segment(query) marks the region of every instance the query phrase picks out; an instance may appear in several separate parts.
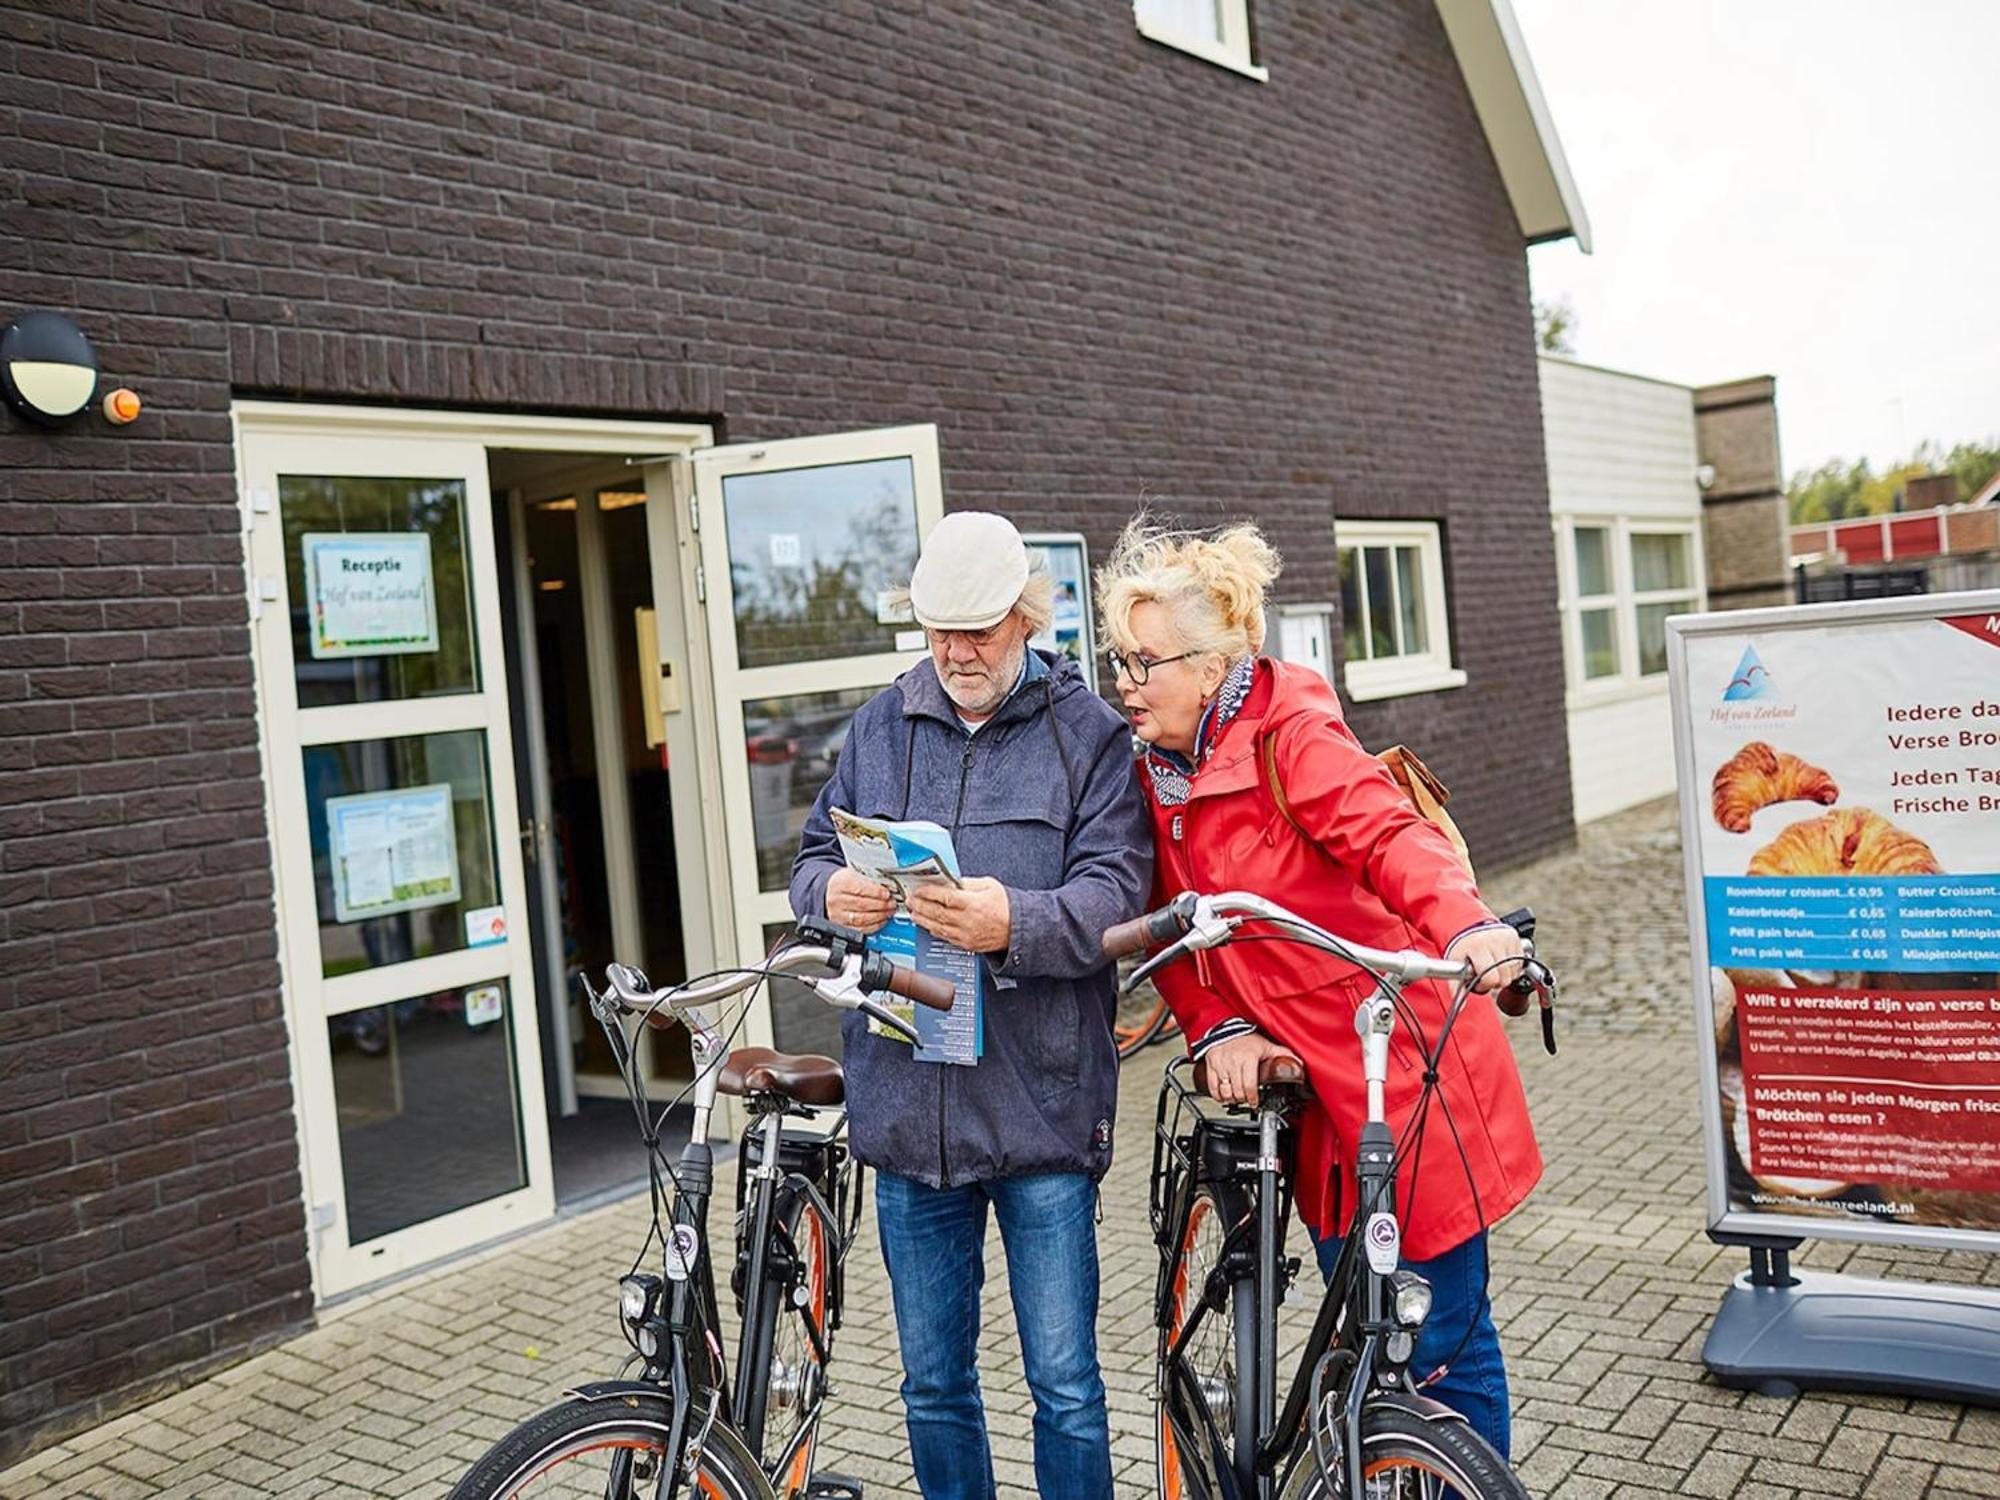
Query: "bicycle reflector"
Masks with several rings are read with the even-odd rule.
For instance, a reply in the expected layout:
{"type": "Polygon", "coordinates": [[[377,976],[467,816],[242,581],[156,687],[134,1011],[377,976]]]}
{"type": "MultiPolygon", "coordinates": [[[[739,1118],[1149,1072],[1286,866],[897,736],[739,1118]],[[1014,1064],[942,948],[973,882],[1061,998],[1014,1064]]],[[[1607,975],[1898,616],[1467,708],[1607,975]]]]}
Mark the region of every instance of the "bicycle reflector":
{"type": "Polygon", "coordinates": [[[1422,1277],[1408,1270],[1398,1270],[1391,1275],[1392,1306],[1395,1322],[1402,1328],[1414,1331],[1422,1327],[1431,1310],[1433,1294],[1430,1284],[1422,1277]]]}

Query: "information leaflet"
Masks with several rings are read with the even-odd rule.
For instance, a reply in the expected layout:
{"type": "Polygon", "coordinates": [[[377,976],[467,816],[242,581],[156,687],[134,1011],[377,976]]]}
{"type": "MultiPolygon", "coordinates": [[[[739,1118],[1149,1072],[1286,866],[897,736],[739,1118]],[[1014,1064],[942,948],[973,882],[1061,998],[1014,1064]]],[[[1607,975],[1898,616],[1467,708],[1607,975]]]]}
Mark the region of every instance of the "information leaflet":
{"type": "Polygon", "coordinates": [[[1683,814],[1698,937],[1709,967],[1697,995],[1704,1047],[1713,1046],[1712,1132],[1719,1137],[1726,1214],[1819,1220],[1813,1232],[1848,1237],[1862,1224],[2000,1234],[2000,613],[1954,613],[1943,598],[1927,613],[1888,611],[1747,629],[1728,629],[1728,615],[1676,624],[1683,814]]]}
{"type": "MultiPolygon", "coordinates": [[[[976,1065],[983,1051],[983,1008],[979,957],[921,929],[906,911],[907,891],[938,882],[958,886],[961,874],[951,836],[938,823],[919,820],[864,819],[839,808],[829,812],[849,868],[888,886],[896,897],[897,913],[870,940],[870,945],[896,962],[949,981],[956,987],[952,1008],[944,1012],[889,996],[878,997],[884,1005],[912,1024],[917,1034],[914,1055],[917,1061],[976,1065]]],[[[870,1027],[876,1034],[902,1041],[900,1035],[871,1020],[870,1027]]]]}

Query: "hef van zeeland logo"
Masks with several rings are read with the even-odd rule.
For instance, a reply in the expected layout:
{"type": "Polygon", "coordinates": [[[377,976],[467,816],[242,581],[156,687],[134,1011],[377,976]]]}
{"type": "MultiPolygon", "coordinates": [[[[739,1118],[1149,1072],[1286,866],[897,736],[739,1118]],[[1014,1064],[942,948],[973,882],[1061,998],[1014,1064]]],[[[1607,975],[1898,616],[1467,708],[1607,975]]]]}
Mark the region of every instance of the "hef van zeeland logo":
{"type": "Polygon", "coordinates": [[[1746,644],[1745,650],[1733,676],[1722,694],[1724,702],[1774,698],[1776,691],[1775,684],[1756,651],[1754,644],[1746,644]]]}
{"type": "Polygon", "coordinates": [[[1711,709],[1710,717],[1713,722],[1727,725],[1761,723],[1796,718],[1796,704],[1778,702],[1780,691],[1778,683],[1764,663],[1754,644],[1747,642],[1734,672],[1721,690],[1721,705],[1711,709]]]}

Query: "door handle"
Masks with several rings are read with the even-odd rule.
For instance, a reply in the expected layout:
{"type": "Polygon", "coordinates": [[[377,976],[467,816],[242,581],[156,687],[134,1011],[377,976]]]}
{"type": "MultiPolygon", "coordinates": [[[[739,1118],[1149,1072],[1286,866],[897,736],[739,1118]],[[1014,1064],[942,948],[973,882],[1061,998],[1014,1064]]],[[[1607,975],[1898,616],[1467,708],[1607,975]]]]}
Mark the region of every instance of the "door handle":
{"type": "Polygon", "coordinates": [[[531,862],[538,862],[549,833],[547,821],[542,819],[526,819],[521,823],[518,833],[525,859],[531,862]]]}

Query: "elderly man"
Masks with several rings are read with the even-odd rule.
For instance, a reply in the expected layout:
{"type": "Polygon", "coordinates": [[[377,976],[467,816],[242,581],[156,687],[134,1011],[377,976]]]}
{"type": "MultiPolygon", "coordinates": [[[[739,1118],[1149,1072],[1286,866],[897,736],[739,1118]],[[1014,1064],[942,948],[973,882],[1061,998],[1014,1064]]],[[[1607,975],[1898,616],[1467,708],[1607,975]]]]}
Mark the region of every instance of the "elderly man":
{"type": "Polygon", "coordinates": [[[860,710],[806,825],[790,886],[792,909],[872,932],[893,914],[890,891],[845,869],[828,811],[937,821],[954,835],[964,887],[912,892],[909,912],[929,932],[984,956],[984,1052],[974,1067],[917,1062],[906,1044],[871,1034],[857,1016],[846,1025],[847,1096],[854,1153],[877,1170],[877,1220],[891,1282],[905,1378],[902,1388],[916,1477],[928,1500],[988,1500],[995,1487],[976,1362],[988,1205],[999,1221],[1028,1384],[1035,1402],[1034,1451],[1039,1493],[1064,1500],[1108,1500],[1112,1493],[1105,1394],[1097,1359],[1096,1184],[1110,1164],[1115,1093],[1114,972],[1100,950],[1103,930],[1140,912],[1150,884],[1151,840],[1123,719],[1087,686],[1071,660],[1027,645],[1051,617],[1052,587],[1011,524],[997,515],[963,512],[945,517],[926,541],[909,588],[931,655],[860,710]]]}

